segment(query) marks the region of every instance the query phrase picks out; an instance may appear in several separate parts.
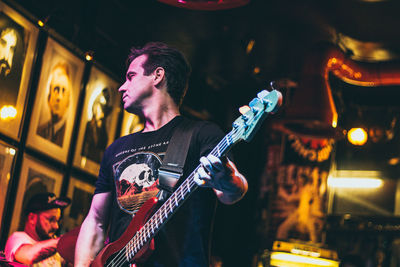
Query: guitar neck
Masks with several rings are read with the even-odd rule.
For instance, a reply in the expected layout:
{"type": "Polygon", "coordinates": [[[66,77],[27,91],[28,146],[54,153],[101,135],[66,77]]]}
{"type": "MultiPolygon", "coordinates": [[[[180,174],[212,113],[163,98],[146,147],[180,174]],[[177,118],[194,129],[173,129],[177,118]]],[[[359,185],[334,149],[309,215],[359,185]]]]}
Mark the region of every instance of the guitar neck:
{"type": "MultiPolygon", "coordinates": [[[[195,174],[201,165],[198,165],[196,168],[182,183],[152,216],[135,235],[125,247],[128,251],[127,255],[133,256],[149,241],[154,237],[161,228],[185,201],[198,187],[194,180],[195,174]]],[[[234,129],[223,138],[218,144],[209,154],[213,155],[220,158],[226,155],[226,154],[234,144],[234,136],[238,130],[234,129]]]]}
{"type": "MultiPolygon", "coordinates": [[[[196,168],[182,183],[161,206],[140,229],[136,231],[140,225],[132,224],[136,232],[134,235],[121,250],[118,243],[118,254],[111,260],[112,265],[117,262],[120,263],[122,259],[132,263],[137,255],[138,259],[143,256],[140,252],[146,252],[145,245],[152,245],[149,243],[162,227],[185,201],[198,187],[194,180],[195,175],[201,165],[198,165],[196,168]]],[[[263,90],[257,94],[257,98],[254,98],[249,104],[247,111],[243,110],[242,115],[233,122],[233,130],[227,134],[209,154],[221,158],[231,149],[233,145],[242,140],[246,141],[250,141],[268,113],[276,112],[282,103],[282,97],[281,93],[275,90],[270,92],[263,90]]],[[[155,203],[157,203],[157,199],[149,199],[149,207],[141,208],[138,212],[139,217],[147,218],[147,212],[152,212],[155,203]]],[[[105,257],[105,253],[113,254],[115,247],[108,249],[104,249],[101,255],[105,257]]],[[[98,256],[99,264],[103,263],[98,256]]],[[[123,240],[123,245],[127,241],[123,240]]]]}
{"type": "MultiPolygon", "coordinates": [[[[249,109],[233,123],[233,130],[227,134],[210,153],[210,154],[220,158],[228,152],[232,146],[241,140],[249,141],[253,136],[268,113],[276,111],[282,102],[282,94],[274,89],[271,93],[265,90],[257,94],[257,98],[254,98],[249,104],[249,109]]],[[[160,229],[169,219],[197,187],[197,185],[194,181],[195,174],[200,167],[199,164],[194,171],[190,174],[143,226],[128,243],[125,247],[127,255],[132,258],[139,252],[144,245],[151,240],[160,229]]]]}

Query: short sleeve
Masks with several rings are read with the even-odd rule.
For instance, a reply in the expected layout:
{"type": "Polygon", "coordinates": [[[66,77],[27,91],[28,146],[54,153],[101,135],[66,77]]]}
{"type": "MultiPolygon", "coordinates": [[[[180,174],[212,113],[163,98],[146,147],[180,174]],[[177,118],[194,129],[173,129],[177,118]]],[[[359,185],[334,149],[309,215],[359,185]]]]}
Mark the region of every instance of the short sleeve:
{"type": "MultiPolygon", "coordinates": [[[[218,125],[215,124],[211,122],[203,122],[198,132],[197,137],[197,141],[200,148],[200,157],[205,156],[207,156],[222,140],[225,136],[225,134],[218,125]]],[[[233,155],[232,153],[228,151],[227,156],[230,160],[233,160],[233,155]]]]}
{"type": "Polygon", "coordinates": [[[7,241],[5,248],[5,253],[7,262],[8,261],[15,261],[15,253],[22,245],[27,244],[34,244],[30,238],[26,233],[22,232],[16,232],[11,235],[7,241]]]}
{"type": "Polygon", "coordinates": [[[209,122],[206,122],[202,123],[199,130],[197,134],[197,141],[200,148],[200,156],[205,156],[209,154],[212,150],[221,140],[224,136],[224,134],[220,128],[216,124],[209,122]]]}
{"type": "Polygon", "coordinates": [[[100,167],[98,178],[95,184],[95,190],[94,194],[103,193],[112,191],[113,186],[113,182],[112,167],[108,165],[110,165],[110,153],[111,147],[107,148],[104,154],[103,158],[101,162],[100,167]]]}

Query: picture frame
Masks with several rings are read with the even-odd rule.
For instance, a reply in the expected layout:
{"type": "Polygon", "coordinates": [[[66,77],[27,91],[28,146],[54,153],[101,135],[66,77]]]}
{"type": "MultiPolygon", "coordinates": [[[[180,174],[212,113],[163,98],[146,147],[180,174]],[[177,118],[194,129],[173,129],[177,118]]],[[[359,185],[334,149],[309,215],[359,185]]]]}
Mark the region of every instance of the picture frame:
{"type": "Polygon", "coordinates": [[[128,112],[125,110],[124,109],[123,117],[120,134],[120,137],[134,133],[143,130],[144,126],[143,122],[140,120],[139,116],[136,115],[128,112]]]}
{"type": "Polygon", "coordinates": [[[0,230],[2,225],[3,214],[7,195],[9,182],[11,178],[17,149],[16,148],[5,143],[0,142],[0,230]]]}
{"type": "Polygon", "coordinates": [[[59,196],[62,184],[63,177],[63,173],[60,172],[24,153],[21,169],[21,173],[19,178],[18,189],[16,195],[15,203],[9,235],[18,230],[23,230],[24,221],[25,219],[24,212],[27,202],[34,194],[46,192],[52,192],[58,196],[59,196]]]}
{"type": "Polygon", "coordinates": [[[88,212],[90,208],[92,198],[94,193],[95,187],[94,185],[84,182],[75,177],[71,177],[68,188],[67,195],[71,200],[71,204],[64,210],[62,228],[61,232],[65,233],[81,225],[88,212]]]}
{"type": "Polygon", "coordinates": [[[82,60],[73,54],[55,40],[48,38],[43,58],[43,62],[40,75],[36,97],[28,134],[27,145],[66,164],[74,123],[77,104],[79,97],[83,73],[85,64],[82,60]]]}
{"type": "Polygon", "coordinates": [[[114,141],[118,119],[121,110],[120,105],[120,95],[118,92],[118,82],[112,79],[99,69],[93,66],[90,73],[89,80],[86,87],[86,92],[77,141],[74,158],[74,166],[82,169],[92,174],[97,176],[99,171],[100,165],[105,149],[114,141]]]}
{"type": "Polygon", "coordinates": [[[1,116],[0,123],[0,132],[18,141],[21,133],[21,126],[25,110],[25,106],[32,69],[39,31],[37,27],[26,19],[16,11],[0,1],[0,39],[2,39],[0,58],[0,112],[1,116]]]}

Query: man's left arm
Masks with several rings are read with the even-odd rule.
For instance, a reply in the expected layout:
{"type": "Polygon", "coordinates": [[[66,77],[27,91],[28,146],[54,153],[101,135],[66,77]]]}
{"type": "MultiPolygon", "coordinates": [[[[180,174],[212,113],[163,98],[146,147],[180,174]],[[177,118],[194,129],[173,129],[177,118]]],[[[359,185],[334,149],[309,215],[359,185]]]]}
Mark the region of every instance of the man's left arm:
{"type": "Polygon", "coordinates": [[[200,158],[201,166],[195,174],[194,180],[200,187],[211,187],[214,191],[221,202],[225,204],[232,204],[240,200],[245,194],[247,192],[248,186],[246,178],[238,171],[234,163],[225,157],[220,159],[212,155],[200,158]]]}

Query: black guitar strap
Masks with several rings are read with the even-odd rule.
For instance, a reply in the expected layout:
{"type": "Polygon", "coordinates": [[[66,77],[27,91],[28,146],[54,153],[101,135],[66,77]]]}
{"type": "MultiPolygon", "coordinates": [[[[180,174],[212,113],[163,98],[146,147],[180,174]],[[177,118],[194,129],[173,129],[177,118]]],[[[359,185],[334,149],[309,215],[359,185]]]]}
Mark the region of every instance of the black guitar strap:
{"type": "Polygon", "coordinates": [[[158,194],[158,200],[164,201],[173,191],[178,181],[183,174],[183,170],[191,140],[194,130],[195,122],[184,117],[183,119],[176,128],[169,143],[168,147],[161,166],[159,169],[159,184],[158,186],[160,190],[158,194]]]}

